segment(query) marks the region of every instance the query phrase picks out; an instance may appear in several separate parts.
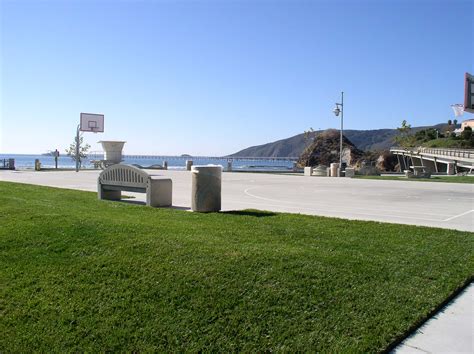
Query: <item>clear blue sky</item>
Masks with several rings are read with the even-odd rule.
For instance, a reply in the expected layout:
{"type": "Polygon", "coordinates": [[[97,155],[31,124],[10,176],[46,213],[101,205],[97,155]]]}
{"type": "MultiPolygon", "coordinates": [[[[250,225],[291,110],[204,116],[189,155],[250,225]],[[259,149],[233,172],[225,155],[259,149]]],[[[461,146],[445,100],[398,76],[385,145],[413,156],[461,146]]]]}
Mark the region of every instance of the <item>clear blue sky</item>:
{"type": "Polygon", "coordinates": [[[98,140],[126,140],[126,153],[220,155],[232,153],[243,148],[292,136],[310,128],[321,129],[340,126],[332,112],[334,103],[340,99],[340,91],[345,90],[345,127],[349,129],[396,128],[404,118],[414,126],[435,124],[454,118],[450,104],[463,102],[463,72],[474,72],[473,0],[417,1],[262,1],[83,1],[43,1],[1,0],[1,88],[0,153],[40,153],[57,148],[63,151],[73,139],[80,112],[104,113],[106,133],[102,134],[85,133],[85,140],[99,150],[98,140]]]}

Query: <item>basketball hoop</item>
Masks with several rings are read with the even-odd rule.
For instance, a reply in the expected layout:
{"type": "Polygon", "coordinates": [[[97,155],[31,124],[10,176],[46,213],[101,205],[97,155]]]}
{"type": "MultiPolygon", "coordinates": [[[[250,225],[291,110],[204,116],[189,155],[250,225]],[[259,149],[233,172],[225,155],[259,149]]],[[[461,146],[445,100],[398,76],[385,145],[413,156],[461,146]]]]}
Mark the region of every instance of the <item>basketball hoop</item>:
{"type": "Polygon", "coordinates": [[[457,117],[462,116],[464,112],[464,105],[462,104],[453,104],[451,106],[454,112],[456,118],[457,117]]]}
{"type": "MultiPolygon", "coordinates": [[[[77,127],[76,138],[76,157],[80,156],[79,155],[80,147],[80,136],[81,132],[92,132],[95,134],[100,132],[104,132],[104,114],[84,113],[80,113],[80,122],[77,127]]],[[[79,158],[76,158],[76,172],[79,172],[79,158]]]]}
{"type": "Polygon", "coordinates": [[[81,131],[98,133],[96,132],[104,132],[104,115],[102,114],[86,113],[81,113],[80,118],[80,129],[81,131]]]}

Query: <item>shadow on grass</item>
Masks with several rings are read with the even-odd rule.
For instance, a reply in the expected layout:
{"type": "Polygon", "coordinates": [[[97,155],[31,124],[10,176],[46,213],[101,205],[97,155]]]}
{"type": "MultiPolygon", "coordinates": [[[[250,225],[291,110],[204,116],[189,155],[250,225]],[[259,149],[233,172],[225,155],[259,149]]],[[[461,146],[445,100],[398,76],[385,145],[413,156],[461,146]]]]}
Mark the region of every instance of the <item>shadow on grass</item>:
{"type": "Polygon", "coordinates": [[[173,206],[169,207],[169,208],[177,210],[181,210],[185,211],[192,210],[190,209],[192,208],[188,207],[173,206]]]}
{"type": "Polygon", "coordinates": [[[126,204],[143,205],[145,206],[147,204],[144,201],[134,200],[126,198],[125,199],[115,200],[113,200],[113,202],[117,202],[126,204]]]}
{"type": "Polygon", "coordinates": [[[227,214],[232,215],[243,216],[262,217],[268,217],[275,216],[278,214],[271,212],[267,211],[253,210],[236,210],[232,211],[225,211],[221,213],[223,214],[227,214]]]}
{"type": "MultiPolygon", "coordinates": [[[[145,201],[137,200],[133,200],[131,199],[135,197],[127,198],[123,199],[123,196],[122,199],[115,201],[120,203],[129,204],[146,206],[146,202],[145,201]]],[[[183,211],[191,210],[191,208],[189,207],[171,206],[167,207],[162,207],[164,208],[168,208],[178,210],[185,210],[183,211]]]]}

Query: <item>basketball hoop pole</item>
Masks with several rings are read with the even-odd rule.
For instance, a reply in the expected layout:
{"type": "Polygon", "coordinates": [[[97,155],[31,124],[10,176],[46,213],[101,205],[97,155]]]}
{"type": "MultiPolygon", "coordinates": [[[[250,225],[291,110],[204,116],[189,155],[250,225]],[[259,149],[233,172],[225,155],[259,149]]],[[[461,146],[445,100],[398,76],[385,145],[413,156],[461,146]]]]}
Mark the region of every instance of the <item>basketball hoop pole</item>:
{"type": "Polygon", "coordinates": [[[79,160],[80,142],[80,123],[77,127],[76,138],[76,172],[79,172],[79,160]]]}
{"type": "Polygon", "coordinates": [[[94,132],[92,133],[104,132],[104,114],[84,113],[80,112],[80,123],[77,127],[76,136],[76,172],[79,172],[80,162],[80,131],[87,132],[94,132]]]}

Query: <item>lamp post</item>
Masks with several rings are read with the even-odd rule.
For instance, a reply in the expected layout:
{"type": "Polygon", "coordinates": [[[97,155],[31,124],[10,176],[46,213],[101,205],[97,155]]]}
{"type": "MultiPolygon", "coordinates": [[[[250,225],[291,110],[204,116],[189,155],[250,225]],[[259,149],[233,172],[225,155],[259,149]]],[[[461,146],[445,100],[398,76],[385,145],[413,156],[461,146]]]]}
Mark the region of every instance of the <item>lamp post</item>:
{"type": "MultiPolygon", "coordinates": [[[[340,113],[341,114],[341,118],[340,139],[340,151],[339,166],[340,170],[338,171],[342,171],[342,162],[343,142],[343,114],[344,106],[343,102],[344,96],[344,92],[341,92],[341,103],[336,103],[336,105],[333,111],[336,117],[338,117],[340,113]]],[[[341,176],[340,172],[339,174],[339,178],[341,176]]]]}

